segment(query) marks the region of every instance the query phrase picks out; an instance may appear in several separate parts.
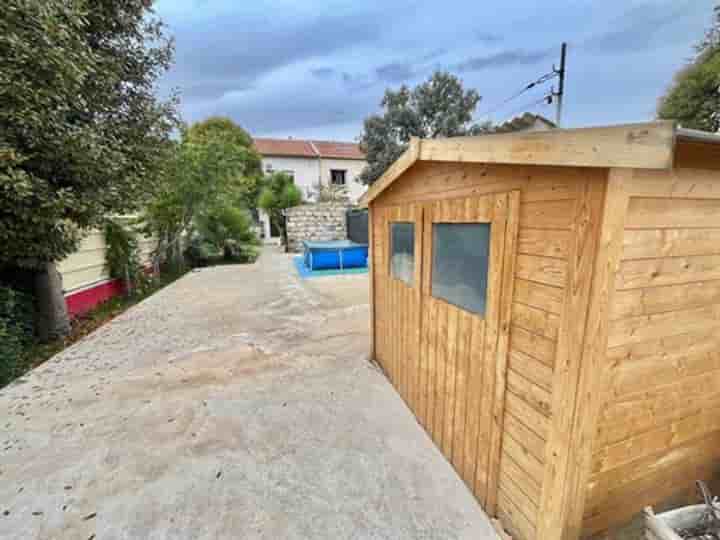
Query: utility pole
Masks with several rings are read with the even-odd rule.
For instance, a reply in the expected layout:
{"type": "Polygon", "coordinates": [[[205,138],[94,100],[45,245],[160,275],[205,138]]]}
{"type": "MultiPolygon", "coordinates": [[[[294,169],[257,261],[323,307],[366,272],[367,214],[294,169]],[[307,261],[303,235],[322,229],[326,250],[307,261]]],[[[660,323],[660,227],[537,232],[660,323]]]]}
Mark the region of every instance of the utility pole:
{"type": "Polygon", "coordinates": [[[553,93],[553,95],[556,99],[556,126],[561,128],[564,92],[564,88],[566,69],[566,60],[567,44],[563,41],[561,48],[560,68],[557,70],[553,64],[553,71],[559,76],[559,88],[557,93],[553,93]]]}

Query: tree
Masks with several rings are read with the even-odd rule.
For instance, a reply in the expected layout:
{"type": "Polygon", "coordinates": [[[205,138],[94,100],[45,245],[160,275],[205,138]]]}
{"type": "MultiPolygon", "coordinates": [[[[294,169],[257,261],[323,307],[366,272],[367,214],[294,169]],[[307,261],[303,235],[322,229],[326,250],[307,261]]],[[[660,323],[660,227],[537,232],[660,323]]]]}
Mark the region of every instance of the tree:
{"type": "Polygon", "coordinates": [[[169,259],[176,264],[182,264],[183,238],[191,236],[197,225],[197,220],[204,212],[224,206],[244,207],[241,200],[244,196],[242,192],[243,178],[247,171],[255,172],[253,163],[255,158],[245,147],[239,147],[232,139],[219,136],[199,137],[192,131],[195,126],[183,130],[180,143],[176,143],[167,173],[162,179],[158,179],[158,193],[145,210],[146,232],[153,234],[158,238],[158,258],[169,259]]]}
{"type": "Polygon", "coordinates": [[[175,122],[175,100],[160,101],[154,91],[158,78],[168,69],[173,55],[173,42],[165,36],[161,22],[151,13],[148,0],[6,0],[0,21],[0,155],[0,265],[33,269],[38,275],[39,334],[45,339],[68,332],[67,315],[60,282],[54,263],[76,250],[83,229],[99,225],[107,214],[134,212],[151,195],[155,177],[161,172],[175,122]]]}
{"type": "Polygon", "coordinates": [[[706,33],[703,39],[696,48],[696,54],[692,61],[677,73],[670,88],[660,101],[658,112],[659,118],[678,120],[684,127],[714,132],[720,131],[720,5],[714,8],[714,24],[706,33]]]}
{"type": "Polygon", "coordinates": [[[257,203],[262,187],[262,164],[260,154],[255,150],[252,138],[244,129],[228,118],[216,116],[194,124],[187,131],[186,137],[188,142],[199,144],[206,144],[214,140],[222,142],[227,150],[235,154],[235,159],[242,164],[238,170],[235,178],[236,198],[234,203],[253,211],[257,208],[257,203]]]}
{"type": "Polygon", "coordinates": [[[458,136],[479,133],[488,129],[486,125],[472,125],[472,115],[481,98],[475,90],[465,90],[460,79],[448,72],[436,72],[427,81],[412,89],[404,85],[397,91],[387,89],[381,104],[383,111],[382,115],[373,115],[366,118],[360,144],[367,157],[368,164],[359,177],[364,184],[371,184],[381,176],[385,171],[406,149],[411,137],[429,138],[458,136]]]}
{"type": "Polygon", "coordinates": [[[261,193],[258,202],[258,206],[267,212],[272,224],[281,232],[281,236],[285,239],[285,228],[283,211],[289,208],[301,204],[302,200],[302,191],[295,185],[292,177],[286,173],[282,172],[276,172],[265,179],[265,186],[261,193]]]}

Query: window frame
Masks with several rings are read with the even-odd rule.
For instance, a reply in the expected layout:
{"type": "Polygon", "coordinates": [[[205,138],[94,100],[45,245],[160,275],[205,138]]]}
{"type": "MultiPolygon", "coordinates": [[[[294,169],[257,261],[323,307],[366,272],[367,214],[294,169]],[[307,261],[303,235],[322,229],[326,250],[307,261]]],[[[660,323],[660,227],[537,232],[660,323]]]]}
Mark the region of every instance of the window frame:
{"type": "Polygon", "coordinates": [[[455,308],[482,319],[486,319],[487,313],[490,288],[491,268],[491,261],[493,230],[493,226],[492,222],[471,221],[463,222],[432,221],[429,224],[431,228],[430,233],[431,244],[429,252],[429,262],[427,290],[426,294],[436,301],[443,302],[455,308]],[[487,254],[485,258],[487,262],[487,266],[485,274],[485,282],[483,306],[483,312],[475,311],[466,306],[458,304],[445,297],[438,296],[434,293],[435,261],[437,251],[435,231],[435,225],[445,225],[452,226],[463,225],[486,226],[488,231],[487,238],[487,254]]]}
{"type": "Polygon", "coordinates": [[[418,285],[415,274],[417,261],[416,244],[417,239],[416,227],[417,225],[415,221],[405,220],[399,220],[397,221],[389,221],[388,236],[389,243],[388,270],[388,276],[408,287],[413,288],[418,285]],[[395,275],[393,267],[393,248],[394,244],[393,239],[393,225],[408,225],[412,227],[412,272],[408,281],[397,275],[395,275]]]}
{"type": "Polygon", "coordinates": [[[347,169],[330,169],[330,185],[337,186],[347,186],[347,169]],[[342,183],[335,182],[335,173],[342,173],[342,183]]]}

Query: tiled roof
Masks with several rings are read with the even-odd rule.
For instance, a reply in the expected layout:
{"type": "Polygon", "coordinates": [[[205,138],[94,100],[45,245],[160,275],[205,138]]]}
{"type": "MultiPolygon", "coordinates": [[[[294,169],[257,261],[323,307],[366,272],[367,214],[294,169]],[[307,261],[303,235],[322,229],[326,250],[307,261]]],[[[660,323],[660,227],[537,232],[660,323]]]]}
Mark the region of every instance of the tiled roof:
{"type": "Polygon", "coordinates": [[[254,138],[255,149],[262,155],[267,156],[286,156],[309,157],[313,158],[317,155],[311,144],[307,141],[292,139],[281,139],[259,138],[254,138]]]}
{"type": "Polygon", "coordinates": [[[328,141],[317,141],[294,139],[255,138],[254,141],[256,150],[262,155],[267,156],[279,156],[308,157],[312,158],[316,157],[342,159],[351,159],[364,160],[365,156],[360,149],[359,145],[355,143],[328,141]]]}
{"type": "Polygon", "coordinates": [[[349,159],[364,160],[365,156],[357,143],[340,142],[330,141],[311,141],[314,145],[321,156],[325,158],[332,158],[349,159]]]}

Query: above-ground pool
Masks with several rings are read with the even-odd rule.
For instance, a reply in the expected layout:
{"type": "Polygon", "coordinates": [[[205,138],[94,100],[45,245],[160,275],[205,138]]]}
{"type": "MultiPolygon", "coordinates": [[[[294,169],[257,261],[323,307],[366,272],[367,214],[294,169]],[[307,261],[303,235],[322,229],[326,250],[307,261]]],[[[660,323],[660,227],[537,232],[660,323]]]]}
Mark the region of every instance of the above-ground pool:
{"type": "Polygon", "coordinates": [[[352,268],[361,268],[367,266],[368,250],[368,245],[356,243],[348,240],[342,240],[338,241],[328,241],[324,242],[314,241],[304,241],[304,260],[305,266],[311,270],[343,269],[352,268]]]}

